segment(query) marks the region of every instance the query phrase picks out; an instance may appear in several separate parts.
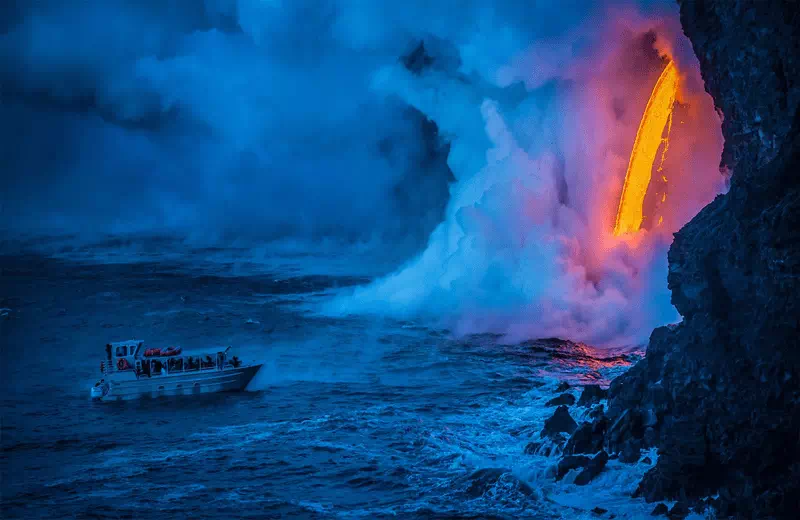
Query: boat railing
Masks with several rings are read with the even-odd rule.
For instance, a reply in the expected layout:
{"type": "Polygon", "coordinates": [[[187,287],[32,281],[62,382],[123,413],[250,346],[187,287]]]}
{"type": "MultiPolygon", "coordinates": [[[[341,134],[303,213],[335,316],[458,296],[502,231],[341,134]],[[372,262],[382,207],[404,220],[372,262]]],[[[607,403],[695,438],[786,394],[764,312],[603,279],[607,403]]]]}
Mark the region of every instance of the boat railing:
{"type": "Polygon", "coordinates": [[[155,376],[167,374],[216,371],[224,370],[228,368],[235,368],[235,365],[231,361],[226,359],[221,363],[213,362],[210,364],[198,361],[195,366],[188,368],[188,363],[186,358],[178,357],[157,357],[153,356],[136,359],[132,362],[129,361],[127,368],[120,369],[115,365],[114,361],[109,362],[106,358],[101,360],[101,374],[105,377],[115,373],[129,372],[136,372],[139,367],[139,375],[142,375],[143,371],[141,365],[155,361],[161,362],[161,369],[157,372],[150,371],[150,376],[155,376]],[[181,368],[169,367],[169,360],[182,359],[181,368]]]}

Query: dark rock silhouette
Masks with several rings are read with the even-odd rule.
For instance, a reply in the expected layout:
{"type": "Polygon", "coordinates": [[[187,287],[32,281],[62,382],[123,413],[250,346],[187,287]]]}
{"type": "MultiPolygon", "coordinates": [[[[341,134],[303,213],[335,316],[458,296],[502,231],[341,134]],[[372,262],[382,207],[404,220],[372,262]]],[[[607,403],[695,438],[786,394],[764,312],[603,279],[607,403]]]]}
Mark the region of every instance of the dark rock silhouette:
{"type": "Polygon", "coordinates": [[[667,514],[668,518],[673,519],[682,519],[689,515],[690,511],[688,505],[684,502],[679,501],[671,508],[667,514]]]}
{"type": "Polygon", "coordinates": [[[570,470],[580,468],[585,468],[591,460],[590,457],[582,455],[569,455],[560,460],[557,466],[556,481],[561,480],[570,470]]]}
{"type": "Polygon", "coordinates": [[[578,401],[579,406],[587,407],[598,403],[607,397],[608,392],[600,387],[599,385],[586,385],[584,388],[578,401]]]}
{"type": "Polygon", "coordinates": [[[546,403],[546,406],[558,406],[563,405],[570,406],[574,405],[576,400],[575,396],[571,394],[566,393],[552,399],[546,403]]]}
{"type": "Polygon", "coordinates": [[[595,453],[603,449],[608,422],[607,418],[601,418],[593,423],[583,423],[572,435],[567,442],[564,451],[566,454],[595,453]]]}
{"type": "Polygon", "coordinates": [[[652,516],[656,516],[665,515],[669,512],[669,508],[663,503],[658,503],[655,507],[651,513],[652,516]]]}
{"type": "Polygon", "coordinates": [[[567,382],[565,381],[560,383],[556,389],[557,394],[558,393],[562,393],[571,388],[571,385],[567,382]]]}
{"type": "Polygon", "coordinates": [[[572,434],[577,428],[577,424],[570,415],[567,407],[562,405],[557,408],[553,415],[545,421],[544,427],[541,433],[541,437],[549,437],[553,438],[557,434],[562,432],[572,434]]]}
{"type": "Polygon", "coordinates": [[[608,454],[604,451],[602,451],[589,461],[584,470],[576,476],[574,483],[577,485],[586,485],[598,475],[605,467],[609,459],[608,454]]]}

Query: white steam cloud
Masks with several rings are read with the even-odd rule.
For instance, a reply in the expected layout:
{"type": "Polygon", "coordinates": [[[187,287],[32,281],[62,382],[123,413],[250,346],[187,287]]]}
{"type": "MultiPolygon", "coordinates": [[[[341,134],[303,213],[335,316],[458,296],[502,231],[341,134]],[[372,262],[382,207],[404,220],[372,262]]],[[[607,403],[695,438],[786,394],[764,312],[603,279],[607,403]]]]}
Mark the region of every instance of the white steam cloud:
{"type": "Polygon", "coordinates": [[[601,344],[641,341],[654,326],[676,318],[666,287],[666,251],[673,233],[721,189],[719,122],[699,77],[696,61],[680,31],[674,0],[539,2],[464,0],[394,2],[365,0],[210,0],[174,3],[133,0],[41,1],[4,6],[0,42],[0,141],[4,158],[1,227],[8,234],[41,229],[66,233],[164,231],[213,241],[221,237],[258,243],[277,238],[376,242],[402,260],[427,242],[425,250],[393,274],[338,298],[327,311],[423,318],[462,333],[492,331],[516,337],[559,336],[601,344]],[[628,241],[612,239],[610,229],[631,146],[644,105],[661,67],[660,55],[675,58],[682,73],[681,105],[665,170],[670,180],[663,225],[628,241]],[[422,41],[425,51],[403,60],[422,41]]]}
{"type": "Polygon", "coordinates": [[[397,272],[336,300],[331,312],[386,313],[403,318],[427,317],[460,333],[492,332],[505,334],[511,339],[558,336],[604,345],[643,343],[653,327],[678,319],[666,287],[666,252],[673,233],[724,187],[717,168],[723,141],[710,97],[703,92],[697,65],[676,23],[674,11],[645,16],[632,9],[608,9],[564,34],[537,43],[471,82],[435,71],[418,78],[398,66],[381,72],[376,81],[379,88],[393,91],[428,115],[454,140],[449,163],[458,181],[452,189],[445,221],[434,231],[424,252],[397,272]],[[660,207],[663,223],[633,237],[615,238],[611,232],[632,143],[646,102],[662,66],[661,57],[675,59],[684,75],[665,174],[669,176],[669,200],[660,207]],[[527,87],[521,96],[509,98],[509,86],[521,79],[527,87]]]}

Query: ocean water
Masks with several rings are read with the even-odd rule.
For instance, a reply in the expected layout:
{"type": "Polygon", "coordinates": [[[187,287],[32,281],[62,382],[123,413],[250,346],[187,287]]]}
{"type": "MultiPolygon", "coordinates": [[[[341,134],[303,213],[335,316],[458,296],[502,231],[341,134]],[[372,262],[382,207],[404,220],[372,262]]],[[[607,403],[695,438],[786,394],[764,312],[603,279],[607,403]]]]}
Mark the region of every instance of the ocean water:
{"type": "MultiPolygon", "coordinates": [[[[577,397],[582,383],[606,384],[643,353],[638,348],[610,352],[557,339],[508,345],[496,336],[461,337],[416,323],[361,317],[329,317],[315,310],[340,289],[367,282],[374,273],[350,273],[344,261],[324,270],[301,256],[285,255],[270,262],[232,261],[224,251],[204,250],[187,255],[135,254],[122,258],[79,254],[1,256],[0,324],[2,392],[0,483],[2,518],[596,518],[591,509],[599,506],[618,518],[648,518],[653,505],[630,497],[639,479],[655,460],[625,466],[614,459],[596,480],[584,487],[573,485],[574,473],[557,483],[552,476],[557,458],[523,453],[555,408],[545,406],[560,382],[568,381],[577,397]],[[89,387],[97,380],[104,343],[133,338],[145,339],[150,345],[233,345],[242,356],[264,364],[246,392],[119,403],[93,403],[88,398],[89,387]]],[[[571,406],[571,414],[579,423],[589,410],[571,406]]]]}

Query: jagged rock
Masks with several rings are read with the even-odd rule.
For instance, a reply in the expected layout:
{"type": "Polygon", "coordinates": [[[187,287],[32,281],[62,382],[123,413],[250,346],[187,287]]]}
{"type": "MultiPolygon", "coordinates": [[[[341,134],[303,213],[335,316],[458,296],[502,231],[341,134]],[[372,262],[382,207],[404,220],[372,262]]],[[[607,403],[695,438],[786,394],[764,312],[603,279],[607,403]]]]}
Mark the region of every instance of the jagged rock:
{"type": "Polygon", "coordinates": [[[619,460],[624,463],[633,463],[638,462],[641,454],[641,442],[635,439],[630,439],[625,442],[619,454],[619,460]]]}
{"type": "Polygon", "coordinates": [[[608,442],[609,448],[613,451],[618,451],[622,449],[627,441],[631,439],[641,439],[644,435],[644,431],[640,413],[633,409],[628,409],[623,412],[616,418],[608,429],[608,442]]]}
{"type": "Polygon", "coordinates": [[[591,510],[592,513],[597,515],[601,515],[605,514],[608,510],[600,507],[596,507],[591,510]]]}
{"type": "Polygon", "coordinates": [[[558,407],[550,418],[545,421],[544,427],[541,433],[541,437],[549,437],[553,438],[557,434],[562,432],[572,434],[577,428],[577,424],[570,415],[567,407],[562,405],[558,407]]]}
{"type": "Polygon", "coordinates": [[[589,413],[589,417],[594,419],[598,419],[604,415],[604,407],[602,404],[593,408],[589,413]]]}
{"type": "Polygon", "coordinates": [[[586,485],[598,475],[605,467],[609,459],[608,454],[604,451],[602,451],[589,461],[585,468],[575,479],[574,483],[577,485],[586,485]]]}
{"type": "Polygon", "coordinates": [[[665,515],[669,512],[669,509],[666,504],[662,503],[658,503],[655,507],[651,513],[652,516],[656,516],[665,515]]]}
{"type": "Polygon", "coordinates": [[[603,389],[598,385],[585,385],[578,402],[578,406],[587,407],[598,403],[607,397],[608,391],[603,389]]]}
{"type": "Polygon", "coordinates": [[[571,386],[568,382],[564,381],[559,384],[556,389],[556,393],[562,393],[566,391],[571,388],[571,386]]]}
{"type": "Polygon", "coordinates": [[[546,406],[558,406],[562,405],[571,406],[575,404],[576,399],[574,395],[565,393],[557,397],[552,399],[546,403],[546,406]]]}
{"type": "Polygon", "coordinates": [[[563,458],[558,462],[557,468],[556,481],[561,480],[570,470],[580,468],[586,467],[591,460],[590,457],[582,455],[570,455],[563,458]]]}
{"type": "Polygon", "coordinates": [[[590,453],[596,453],[603,448],[608,421],[604,417],[594,423],[584,422],[572,435],[566,445],[564,450],[567,454],[590,453]]]}
{"type": "Polygon", "coordinates": [[[669,511],[667,515],[669,519],[681,520],[688,516],[690,512],[688,505],[684,502],[677,502],[669,511]]]}

